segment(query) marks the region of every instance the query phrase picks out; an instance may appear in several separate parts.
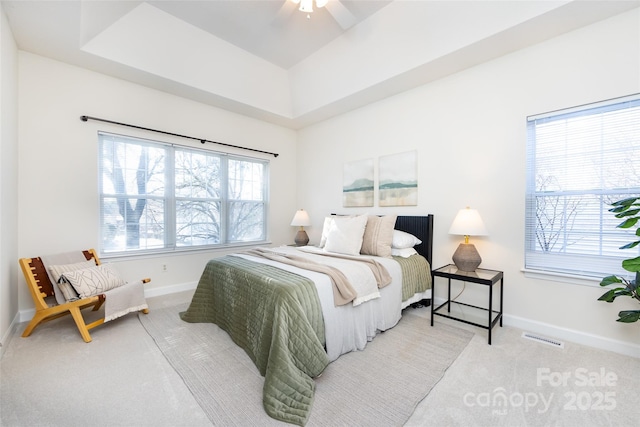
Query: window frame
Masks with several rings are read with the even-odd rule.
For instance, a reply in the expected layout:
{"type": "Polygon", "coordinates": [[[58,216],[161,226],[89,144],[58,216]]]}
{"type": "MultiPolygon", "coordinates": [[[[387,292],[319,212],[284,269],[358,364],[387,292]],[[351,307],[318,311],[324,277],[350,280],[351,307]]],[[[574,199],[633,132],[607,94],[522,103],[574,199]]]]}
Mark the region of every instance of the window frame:
{"type": "MultiPolygon", "coordinates": [[[[137,256],[159,255],[184,252],[207,251],[235,247],[252,246],[269,243],[269,232],[268,228],[270,161],[263,158],[246,156],[187,145],[166,142],[155,139],[151,139],[102,131],[98,131],[98,166],[99,252],[102,258],[113,258],[137,256]],[[103,138],[114,138],[123,140],[119,142],[159,147],[166,150],[164,179],[165,193],[162,197],[147,193],[145,198],[161,200],[165,203],[163,214],[164,218],[164,238],[163,247],[120,250],[105,250],[104,230],[105,218],[104,200],[108,197],[118,197],[117,193],[104,193],[104,177],[103,138]],[[177,206],[178,200],[189,200],[194,198],[177,196],[175,153],[179,150],[190,153],[203,153],[217,157],[220,161],[220,195],[218,199],[220,204],[219,221],[219,243],[184,245],[178,245],[176,225],[177,206]],[[229,204],[235,200],[229,200],[228,187],[228,164],[231,160],[260,164],[263,169],[262,173],[261,200],[251,200],[247,202],[263,206],[259,209],[263,220],[262,225],[261,238],[256,240],[243,240],[229,241],[229,228],[232,222],[229,217],[229,204]]],[[[124,194],[125,199],[129,199],[144,196],[124,194]]]]}
{"type": "MultiPolygon", "coordinates": [[[[597,285],[603,277],[614,274],[626,277],[632,274],[621,268],[621,260],[638,256],[638,250],[620,250],[618,254],[613,254],[611,248],[603,248],[603,242],[610,244],[624,238],[626,243],[635,237],[626,230],[617,229],[616,225],[620,223],[609,210],[613,201],[640,194],[640,179],[632,181],[635,185],[610,188],[601,182],[599,186],[586,189],[577,190],[573,188],[547,191],[539,191],[536,182],[537,176],[536,125],[588,117],[601,117],[607,113],[626,110],[634,112],[635,116],[625,124],[634,129],[640,122],[640,93],[627,96],[527,117],[526,178],[525,201],[525,238],[524,271],[529,277],[543,278],[550,276],[559,281],[591,285],[597,285]],[[571,196],[599,198],[599,202],[588,207],[599,204],[599,208],[589,210],[588,218],[596,220],[587,224],[595,229],[584,233],[585,236],[597,236],[600,240],[600,253],[579,253],[541,250],[536,238],[537,227],[536,215],[538,207],[537,198],[552,197],[564,198],[569,201],[571,196]]],[[[599,154],[610,154],[618,147],[607,145],[613,132],[600,130],[599,136],[602,145],[599,154]]],[[[564,231],[564,247],[570,246],[568,235],[580,234],[581,229],[575,232],[572,225],[570,232],[564,231]]],[[[602,168],[609,164],[613,164],[614,160],[602,161],[610,158],[601,156],[597,165],[602,168]]],[[[633,138],[631,150],[640,150],[640,139],[633,138]]],[[[562,211],[567,218],[567,203],[562,211]]],[[[570,139],[571,135],[568,131],[565,135],[570,139]]],[[[631,176],[625,173],[627,179],[631,176]]]]}

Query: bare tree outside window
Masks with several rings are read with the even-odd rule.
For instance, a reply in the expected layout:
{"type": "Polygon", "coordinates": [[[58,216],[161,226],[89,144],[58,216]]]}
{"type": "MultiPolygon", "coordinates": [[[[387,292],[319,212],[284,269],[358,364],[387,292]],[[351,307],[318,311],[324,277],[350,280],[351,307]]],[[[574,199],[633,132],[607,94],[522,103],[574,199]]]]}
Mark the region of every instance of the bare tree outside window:
{"type": "Polygon", "coordinates": [[[239,160],[229,160],[229,167],[228,189],[229,197],[229,217],[230,221],[229,236],[229,241],[256,240],[264,239],[264,227],[260,226],[265,222],[264,197],[265,182],[263,178],[265,174],[264,164],[239,160]]]}
{"type": "Polygon", "coordinates": [[[536,186],[538,189],[535,199],[536,205],[536,229],[535,227],[537,245],[543,252],[561,251],[565,250],[572,242],[565,238],[574,228],[575,220],[580,203],[580,197],[575,197],[555,195],[539,195],[549,187],[548,182],[554,181],[554,177],[548,177],[538,176],[536,186]]]}
{"type": "Polygon", "coordinates": [[[221,171],[221,158],[217,155],[189,150],[178,149],[175,156],[176,222],[176,246],[187,246],[213,244],[218,244],[221,240],[220,220],[221,208],[221,185],[220,181],[221,171]]]}
{"type": "Polygon", "coordinates": [[[629,255],[618,250],[624,240],[624,234],[616,227],[615,220],[608,211],[612,202],[640,193],[640,95],[528,117],[527,130],[527,192],[525,242],[525,269],[598,278],[619,270],[620,260],[629,255]]]}
{"type": "Polygon", "coordinates": [[[123,246],[127,249],[136,249],[141,248],[141,241],[158,234],[162,235],[163,230],[162,221],[162,215],[158,215],[155,208],[156,203],[149,199],[148,195],[162,191],[163,186],[156,189],[154,183],[158,181],[157,175],[163,175],[164,169],[164,153],[144,145],[136,144],[126,144],[115,141],[109,141],[102,144],[103,153],[101,166],[102,174],[101,180],[103,188],[103,228],[108,228],[108,233],[103,234],[103,241],[106,246],[113,247],[123,246]]]}
{"type": "Polygon", "coordinates": [[[210,151],[177,147],[113,135],[101,134],[101,149],[100,168],[102,235],[104,252],[115,252],[139,250],[152,250],[215,245],[233,242],[265,240],[266,184],[266,160],[236,159],[210,151]]]}

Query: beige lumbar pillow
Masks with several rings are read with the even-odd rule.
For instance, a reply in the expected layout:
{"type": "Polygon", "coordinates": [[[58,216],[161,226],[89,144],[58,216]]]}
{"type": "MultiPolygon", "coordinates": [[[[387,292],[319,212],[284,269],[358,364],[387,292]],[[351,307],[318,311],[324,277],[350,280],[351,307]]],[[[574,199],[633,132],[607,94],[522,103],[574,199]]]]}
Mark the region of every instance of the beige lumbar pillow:
{"type": "Polygon", "coordinates": [[[383,257],[391,257],[391,247],[394,229],[397,216],[393,215],[385,216],[368,216],[366,227],[364,232],[363,241],[361,249],[361,254],[378,256],[383,257]]]}

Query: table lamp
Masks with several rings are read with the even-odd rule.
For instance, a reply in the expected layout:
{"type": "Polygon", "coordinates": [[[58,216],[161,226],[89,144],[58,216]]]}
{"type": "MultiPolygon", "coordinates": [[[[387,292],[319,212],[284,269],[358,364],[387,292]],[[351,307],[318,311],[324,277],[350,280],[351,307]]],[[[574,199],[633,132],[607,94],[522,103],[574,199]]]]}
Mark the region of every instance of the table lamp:
{"type": "Polygon", "coordinates": [[[311,222],[308,213],[303,209],[296,211],[296,212],[290,226],[300,226],[299,230],[297,233],[294,241],[297,246],[302,246],[306,245],[309,241],[308,235],[304,229],[304,226],[310,226],[311,222]]]}
{"type": "Polygon", "coordinates": [[[482,260],[478,252],[473,244],[469,243],[469,236],[482,236],[488,234],[484,224],[477,210],[468,207],[459,211],[454,220],[448,234],[459,235],[463,235],[465,238],[464,242],[459,245],[452,257],[454,263],[459,270],[469,272],[473,272],[480,264],[482,260]]]}

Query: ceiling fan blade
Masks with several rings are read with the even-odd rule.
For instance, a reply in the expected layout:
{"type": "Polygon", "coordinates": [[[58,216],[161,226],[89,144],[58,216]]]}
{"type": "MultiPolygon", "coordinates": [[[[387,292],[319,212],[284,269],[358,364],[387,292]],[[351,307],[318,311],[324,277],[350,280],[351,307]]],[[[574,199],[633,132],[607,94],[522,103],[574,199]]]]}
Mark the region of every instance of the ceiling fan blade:
{"type": "Polygon", "coordinates": [[[340,0],[329,0],[327,4],[324,6],[344,30],[349,28],[354,25],[357,21],[356,17],[342,4],[340,0]]]}
{"type": "Polygon", "coordinates": [[[298,8],[298,5],[293,2],[289,0],[284,0],[282,6],[281,6],[271,24],[278,27],[284,26],[290,17],[293,12],[298,8]]]}

